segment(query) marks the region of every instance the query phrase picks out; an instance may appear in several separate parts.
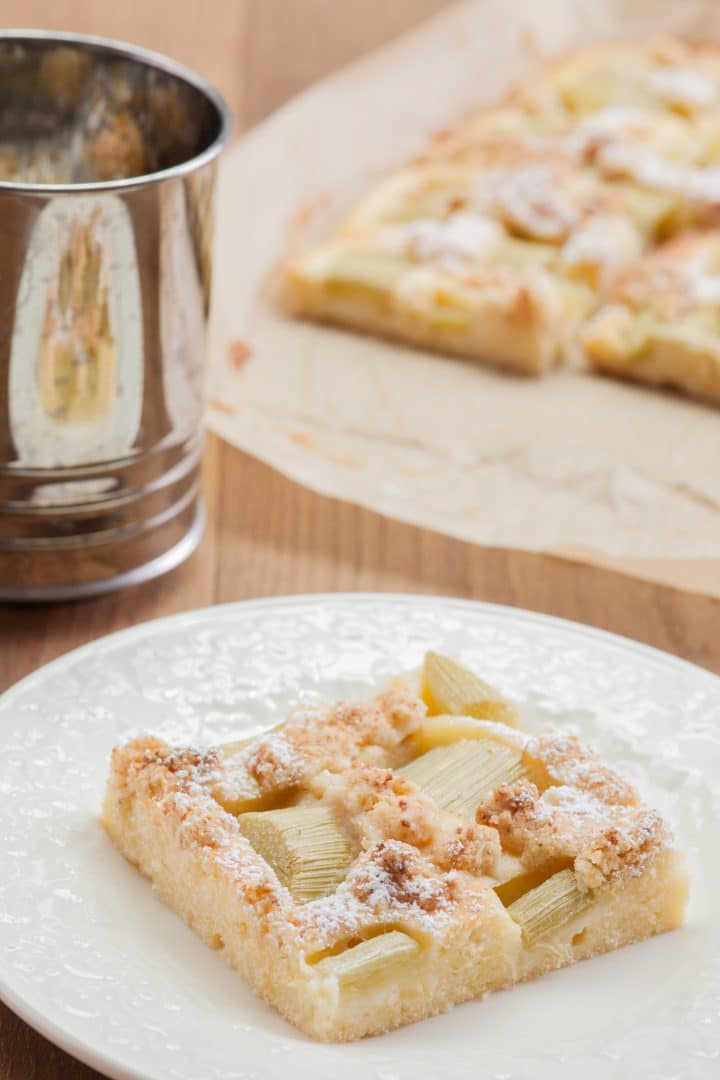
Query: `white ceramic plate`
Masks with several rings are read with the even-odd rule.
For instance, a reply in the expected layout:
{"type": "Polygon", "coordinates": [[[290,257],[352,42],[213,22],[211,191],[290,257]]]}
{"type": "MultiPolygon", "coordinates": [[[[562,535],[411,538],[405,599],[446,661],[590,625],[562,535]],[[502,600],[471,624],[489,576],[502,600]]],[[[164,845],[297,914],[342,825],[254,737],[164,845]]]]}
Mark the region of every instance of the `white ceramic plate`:
{"type": "Polygon", "coordinates": [[[44,1034],[109,1076],[165,1080],[397,1080],[481,1078],[485,1080],[603,1080],[622,1077],[661,1080],[717,1077],[720,1066],[720,921],[708,901],[720,888],[717,824],[720,811],[720,679],[668,655],[577,625],[502,607],[428,598],[357,595],[259,601],[200,611],[140,626],[69,654],[23,681],[0,699],[0,992],[7,1003],[44,1034]],[[694,882],[689,924],[678,932],[549,976],[380,1038],[343,1046],[318,1046],[297,1032],[252,995],[237,975],[155,898],[150,887],[113,849],[96,820],[111,746],[145,731],[181,742],[206,743],[268,726],[288,704],[311,690],[330,695],[363,695],[394,671],[417,664],[427,647],[443,649],[467,660],[521,704],[528,725],[541,728],[558,724],[587,738],[673,822],[691,861],[694,882]]]}

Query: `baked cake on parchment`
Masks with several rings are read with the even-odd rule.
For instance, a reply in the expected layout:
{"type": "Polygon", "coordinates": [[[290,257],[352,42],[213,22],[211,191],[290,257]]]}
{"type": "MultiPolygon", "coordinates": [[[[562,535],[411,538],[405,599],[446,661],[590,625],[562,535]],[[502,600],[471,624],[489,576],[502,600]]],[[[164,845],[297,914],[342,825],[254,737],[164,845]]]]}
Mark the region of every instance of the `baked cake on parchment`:
{"type": "MultiPolygon", "coordinates": [[[[576,53],[511,93],[503,104],[485,109],[431,140],[416,162],[388,177],[355,208],[324,246],[288,257],[279,276],[284,306],[293,315],[327,321],[532,374],[583,360],[584,327],[618,282],[645,276],[643,256],[687,228],[716,228],[720,220],[720,48],[664,39],[641,45],[606,45],[576,53]]],[[[681,326],[674,345],[664,345],[672,375],[665,381],[654,364],[635,364],[629,374],[637,380],[668,383],[696,396],[718,401],[716,369],[720,362],[720,341],[716,332],[711,346],[713,365],[686,367],[687,350],[681,326]]],[[[618,361],[602,370],[625,375],[618,361]]]]}
{"type": "Polygon", "coordinates": [[[219,950],[259,995],[312,1038],[335,1041],[356,1039],[428,1017],[470,999],[680,926],[688,890],[683,861],[663,820],[640,802],[635,790],[571,736],[524,734],[515,708],[486,683],[447,657],[427,655],[420,680],[401,678],[372,701],[299,711],[266,735],[208,750],[172,747],[147,737],[114,750],[103,814],[104,826],[119,850],[151,880],[159,895],[211,946],[219,950]]]}

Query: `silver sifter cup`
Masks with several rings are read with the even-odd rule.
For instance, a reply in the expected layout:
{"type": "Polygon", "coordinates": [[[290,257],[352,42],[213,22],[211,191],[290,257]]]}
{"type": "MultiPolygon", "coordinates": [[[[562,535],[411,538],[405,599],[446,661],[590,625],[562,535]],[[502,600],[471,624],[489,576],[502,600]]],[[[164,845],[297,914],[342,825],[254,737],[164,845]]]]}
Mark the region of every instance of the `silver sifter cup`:
{"type": "Polygon", "coordinates": [[[203,79],[170,60],[134,47],[79,35],[14,30],[0,33],[0,594],[4,600],[45,600],[81,597],[142,581],[173,568],[195,548],[203,529],[203,512],[198,492],[204,398],[204,357],[210,286],[216,158],[227,141],[232,122],[225,101],[203,79]]]}

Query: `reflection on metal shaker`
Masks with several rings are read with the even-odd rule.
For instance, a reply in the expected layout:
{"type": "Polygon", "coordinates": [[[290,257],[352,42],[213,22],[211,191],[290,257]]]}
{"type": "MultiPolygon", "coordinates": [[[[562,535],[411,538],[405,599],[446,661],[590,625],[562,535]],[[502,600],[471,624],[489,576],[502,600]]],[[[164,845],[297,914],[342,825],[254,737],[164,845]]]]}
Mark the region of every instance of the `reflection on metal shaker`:
{"type": "Polygon", "coordinates": [[[202,530],[202,509],[198,497],[206,323],[208,315],[216,158],[227,139],[231,122],[224,101],[198,77],[165,59],[129,47],[73,35],[14,32],[0,35],[0,230],[6,242],[0,287],[0,598],[24,600],[82,596],[143,580],[177,565],[196,545],[202,530]]]}

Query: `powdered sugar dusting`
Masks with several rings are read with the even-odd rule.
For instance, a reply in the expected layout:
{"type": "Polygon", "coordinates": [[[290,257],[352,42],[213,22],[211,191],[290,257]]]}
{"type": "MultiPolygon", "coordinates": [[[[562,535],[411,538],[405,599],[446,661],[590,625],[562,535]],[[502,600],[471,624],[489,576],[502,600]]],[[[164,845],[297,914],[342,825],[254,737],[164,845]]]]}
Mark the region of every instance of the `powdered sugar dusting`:
{"type": "Polygon", "coordinates": [[[606,144],[598,152],[596,161],[600,168],[610,176],[627,176],[652,189],[678,194],[699,203],[714,204],[720,203],[720,166],[694,167],[677,164],[656,154],[649,153],[642,144],[621,141],[606,144]]]}
{"type": "Polygon", "coordinates": [[[595,753],[580,743],[575,737],[556,732],[530,741],[528,745],[528,754],[542,763],[552,784],[569,785],[578,791],[591,793],[608,806],[617,805],[636,805],[638,800],[637,793],[631,785],[607,767],[595,753]]]}
{"type": "Polygon", "coordinates": [[[692,279],[692,293],[694,301],[699,304],[720,305],[720,275],[702,274],[692,279]]]}
{"type": "Polygon", "coordinates": [[[688,170],[684,181],[685,188],[690,197],[699,201],[714,204],[720,203],[720,166],[708,166],[703,168],[688,170]]]}
{"type": "Polygon", "coordinates": [[[641,254],[643,247],[642,238],[630,219],[618,214],[597,214],[589,217],[575,228],[561,250],[561,260],[568,267],[592,266],[599,270],[599,285],[606,287],[617,273],[641,254]]]}
{"type": "Polygon", "coordinates": [[[424,703],[408,690],[395,688],[385,692],[373,701],[355,705],[339,702],[325,709],[309,710],[294,714],[283,727],[258,738],[230,759],[224,773],[217,784],[215,794],[228,809],[239,810],[239,803],[263,794],[286,791],[308,781],[310,777],[325,769],[340,772],[356,760],[382,765],[387,764],[387,754],[422,722],[426,711],[424,703]]]}
{"type": "Polygon", "coordinates": [[[653,114],[648,110],[636,107],[624,106],[613,106],[602,110],[582,120],[565,139],[565,147],[571,155],[580,158],[591,156],[600,148],[609,142],[646,136],[652,128],[654,120],[653,114]]]}
{"type": "Polygon", "coordinates": [[[260,784],[271,779],[274,786],[283,786],[293,784],[298,774],[299,766],[298,752],[283,732],[273,732],[264,737],[262,741],[263,755],[257,755],[257,748],[249,748],[244,764],[254,766],[255,776],[260,784]]]}
{"type": "Polygon", "coordinates": [[[412,846],[396,841],[385,841],[359,857],[345,880],[332,896],[306,904],[301,910],[300,923],[305,933],[326,945],[364,929],[400,922],[409,928],[436,934],[451,926],[460,918],[479,914],[483,907],[482,892],[476,888],[463,889],[463,876],[452,871],[442,875],[412,846]]]}
{"type": "Polygon", "coordinates": [[[579,219],[579,213],[561,184],[548,166],[541,164],[534,164],[522,168],[491,171],[487,181],[487,193],[490,203],[501,218],[509,227],[533,238],[541,240],[555,240],[564,237],[579,219]]]}
{"type": "Polygon", "coordinates": [[[718,87],[711,78],[701,72],[686,68],[665,67],[651,73],[649,77],[649,86],[666,104],[690,110],[711,106],[716,100],[718,95],[718,87]]]}
{"type": "Polygon", "coordinates": [[[419,219],[401,227],[406,249],[411,256],[423,261],[437,261],[444,263],[462,261],[478,261],[487,257],[502,240],[503,232],[498,223],[486,217],[468,212],[451,214],[446,220],[419,219]]]}

